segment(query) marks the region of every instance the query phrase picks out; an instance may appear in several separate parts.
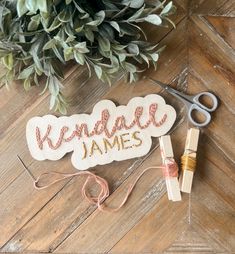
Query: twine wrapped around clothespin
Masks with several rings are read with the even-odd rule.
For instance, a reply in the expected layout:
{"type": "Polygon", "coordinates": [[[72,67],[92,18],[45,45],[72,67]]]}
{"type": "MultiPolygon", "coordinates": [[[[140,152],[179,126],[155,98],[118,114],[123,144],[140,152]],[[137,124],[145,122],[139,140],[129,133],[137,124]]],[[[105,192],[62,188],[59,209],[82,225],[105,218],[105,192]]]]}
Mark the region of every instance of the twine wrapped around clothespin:
{"type": "Polygon", "coordinates": [[[187,133],[186,143],[185,146],[185,150],[183,155],[181,158],[182,172],[180,176],[180,188],[182,192],[191,193],[191,191],[193,179],[194,172],[196,168],[196,155],[198,144],[200,130],[196,128],[190,128],[187,133]]]}
{"type": "Polygon", "coordinates": [[[167,187],[168,199],[174,201],[181,201],[181,196],[178,179],[178,167],[174,159],[174,156],[172,146],[171,139],[169,135],[166,135],[159,138],[162,159],[164,167],[163,170],[163,176],[165,177],[166,187],[167,187]]]}

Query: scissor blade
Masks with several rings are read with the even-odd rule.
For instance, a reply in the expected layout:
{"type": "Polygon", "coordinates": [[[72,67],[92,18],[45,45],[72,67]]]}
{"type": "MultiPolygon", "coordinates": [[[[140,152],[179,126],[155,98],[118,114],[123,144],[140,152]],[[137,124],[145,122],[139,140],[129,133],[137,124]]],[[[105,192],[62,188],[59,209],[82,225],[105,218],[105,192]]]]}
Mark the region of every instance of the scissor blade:
{"type": "Polygon", "coordinates": [[[160,82],[162,81],[155,80],[151,78],[149,78],[151,81],[157,84],[163,88],[165,90],[175,96],[177,93],[178,95],[178,91],[172,88],[168,85],[164,83],[160,82]]]}
{"type": "Polygon", "coordinates": [[[171,94],[179,99],[184,103],[186,104],[190,103],[190,104],[192,103],[187,96],[180,92],[172,88],[168,85],[161,82],[162,81],[155,80],[151,78],[149,78],[151,81],[157,84],[163,88],[165,90],[171,94]]]}
{"type": "Polygon", "coordinates": [[[162,81],[155,80],[151,78],[149,78],[152,82],[157,84],[163,88],[163,89],[167,90],[168,89],[168,85],[161,82],[162,81]]]}

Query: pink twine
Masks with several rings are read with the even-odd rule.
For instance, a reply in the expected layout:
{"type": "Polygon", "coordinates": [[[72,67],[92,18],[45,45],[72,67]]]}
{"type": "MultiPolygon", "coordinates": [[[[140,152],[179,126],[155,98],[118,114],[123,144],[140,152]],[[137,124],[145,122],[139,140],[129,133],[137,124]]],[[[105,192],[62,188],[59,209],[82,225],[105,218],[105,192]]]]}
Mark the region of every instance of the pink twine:
{"type": "Polygon", "coordinates": [[[75,173],[62,173],[54,171],[46,173],[41,174],[35,181],[34,179],[34,187],[39,190],[41,189],[45,189],[52,185],[65,179],[80,175],[87,175],[86,181],[85,182],[82,187],[81,191],[83,196],[88,202],[92,204],[96,204],[99,210],[102,211],[116,212],[117,211],[125,204],[132,191],[139,180],[145,172],[151,169],[162,169],[164,173],[164,176],[167,176],[177,168],[178,171],[177,165],[173,167],[173,164],[177,164],[176,163],[172,161],[169,165],[163,166],[157,166],[149,167],[143,170],[136,179],[129,187],[125,196],[123,200],[119,206],[115,208],[110,208],[103,205],[103,203],[110,194],[109,187],[107,181],[103,178],[96,175],[95,174],[88,171],[83,171],[75,173]],[[100,190],[97,196],[92,196],[87,193],[87,188],[86,188],[88,184],[91,180],[93,180],[99,185],[100,189],[100,190]],[[46,175],[62,175],[62,177],[53,181],[50,183],[45,185],[41,185],[40,187],[39,183],[40,179],[46,175]]]}
{"type": "Polygon", "coordinates": [[[120,205],[116,208],[112,208],[106,207],[102,204],[109,195],[109,187],[107,181],[103,178],[96,175],[88,171],[83,171],[75,173],[62,173],[53,171],[39,175],[37,179],[35,178],[18,155],[17,156],[21,163],[32,179],[34,183],[34,188],[39,190],[41,189],[45,189],[52,185],[65,179],[80,175],[86,175],[88,176],[81,190],[83,197],[87,199],[91,204],[96,204],[99,210],[102,211],[116,212],[125,204],[129,196],[137,183],[143,174],[147,171],[151,169],[162,169],[165,177],[173,176],[177,176],[178,172],[178,168],[173,158],[165,163],[167,165],[161,166],[154,166],[146,168],[139,175],[131,185],[130,185],[124,198],[120,205]],[[94,180],[100,187],[100,191],[97,196],[90,196],[87,192],[86,188],[90,180],[94,180]],[[46,175],[61,175],[62,177],[51,182],[51,183],[44,185],[39,185],[40,179],[46,175]]]}

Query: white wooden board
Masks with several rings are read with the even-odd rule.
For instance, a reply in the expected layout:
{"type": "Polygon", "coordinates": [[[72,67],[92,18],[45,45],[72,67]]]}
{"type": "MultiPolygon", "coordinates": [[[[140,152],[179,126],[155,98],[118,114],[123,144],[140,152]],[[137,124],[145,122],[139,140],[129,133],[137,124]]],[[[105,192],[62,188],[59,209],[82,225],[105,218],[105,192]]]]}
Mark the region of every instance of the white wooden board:
{"type": "Polygon", "coordinates": [[[80,170],[84,170],[97,165],[102,165],[113,162],[114,160],[119,161],[145,155],[150,150],[152,143],[151,137],[158,137],[164,135],[170,130],[176,119],[176,113],[173,107],[166,104],[164,100],[161,96],[155,94],[151,94],[144,97],[136,97],[130,100],[126,106],[116,106],[111,100],[102,100],[95,105],[92,114],[79,114],[68,116],[56,117],[52,115],[46,115],[42,117],[34,117],[28,121],[26,129],[26,137],[31,156],[37,160],[58,160],[63,157],[66,153],[73,152],[71,160],[74,167],[80,170]]]}

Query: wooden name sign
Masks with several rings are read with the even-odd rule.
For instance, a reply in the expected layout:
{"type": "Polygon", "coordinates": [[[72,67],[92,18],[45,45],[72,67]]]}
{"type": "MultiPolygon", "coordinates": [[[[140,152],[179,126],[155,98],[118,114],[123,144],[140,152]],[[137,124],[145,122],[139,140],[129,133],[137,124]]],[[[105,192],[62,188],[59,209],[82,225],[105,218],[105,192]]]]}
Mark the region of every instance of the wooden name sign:
{"type": "Polygon", "coordinates": [[[166,104],[162,96],[151,94],[143,98],[137,97],[130,100],[127,106],[116,106],[111,100],[102,100],[95,105],[92,114],[77,114],[69,117],[63,116],[58,118],[52,115],[46,115],[42,117],[34,117],[28,121],[26,129],[26,137],[31,156],[37,160],[57,160],[63,157],[66,153],[73,152],[71,160],[74,167],[81,170],[85,170],[96,165],[103,165],[114,161],[119,161],[145,155],[150,150],[152,142],[151,137],[158,137],[164,135],[170,130],[176,119],[176,113],[173,107],[166,104]]]}

